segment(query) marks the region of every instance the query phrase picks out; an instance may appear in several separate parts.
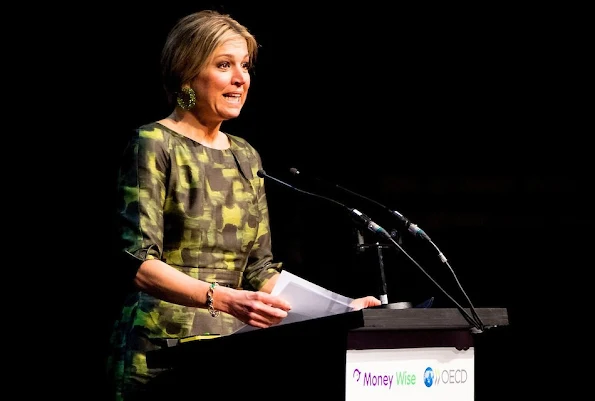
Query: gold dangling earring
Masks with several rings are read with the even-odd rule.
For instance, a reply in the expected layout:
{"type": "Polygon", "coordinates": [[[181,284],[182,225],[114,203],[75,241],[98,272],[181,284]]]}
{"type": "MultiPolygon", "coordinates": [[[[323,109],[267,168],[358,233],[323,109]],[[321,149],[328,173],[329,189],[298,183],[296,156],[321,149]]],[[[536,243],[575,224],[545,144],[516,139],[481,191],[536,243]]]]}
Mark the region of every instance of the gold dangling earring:
{"type": "Polygon", "coordinates": [[[196,93],[192,88],[188,87],[183,87],[181,93],[178,91],[176,100],[178,105],[185,110],[190,110],[196,103],[196,93]]]}

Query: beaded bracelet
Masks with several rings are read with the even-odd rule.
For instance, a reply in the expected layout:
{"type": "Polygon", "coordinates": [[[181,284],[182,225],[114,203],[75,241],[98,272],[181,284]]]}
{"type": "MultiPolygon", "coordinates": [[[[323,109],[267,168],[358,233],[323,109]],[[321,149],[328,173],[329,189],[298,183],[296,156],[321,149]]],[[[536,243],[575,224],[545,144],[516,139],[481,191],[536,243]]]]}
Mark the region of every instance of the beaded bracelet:
{"type": "Polygon", "coordinates": [[[217,282],[213,282],[209,287],[208,291],[207,292],[207,303],[206,301],[208,311],[212,317],[216,317],[220,315],[220,311],[214,309],[213,303],[213,299],[214,289],[218,284],[217,282]]]}

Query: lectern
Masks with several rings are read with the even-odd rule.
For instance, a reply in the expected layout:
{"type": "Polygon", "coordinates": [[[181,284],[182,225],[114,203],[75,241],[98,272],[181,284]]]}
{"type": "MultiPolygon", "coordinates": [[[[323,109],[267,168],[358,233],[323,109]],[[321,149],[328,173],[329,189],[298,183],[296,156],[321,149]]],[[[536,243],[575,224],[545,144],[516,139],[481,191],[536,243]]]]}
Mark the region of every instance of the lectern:
{"type": "MultiPolygon", "coordinates": [[[[485,333],[476,333],[460,311],[454,308],[394,309],[375,307],[204,340],[189,341],[148,353],[147,362],[150,367],[167,368],[155,382],[152,391],[156,398],[193,400],[236,399],[278,400],[286,398],[297,399],[354,400],[474,400],[476,376],[482,372],[475,372],[475,357],[476,339],[485,333]]],[[[477,308],[476,312],[488,330],[497,330],[509,324],[506,308],[477,308]]]]}

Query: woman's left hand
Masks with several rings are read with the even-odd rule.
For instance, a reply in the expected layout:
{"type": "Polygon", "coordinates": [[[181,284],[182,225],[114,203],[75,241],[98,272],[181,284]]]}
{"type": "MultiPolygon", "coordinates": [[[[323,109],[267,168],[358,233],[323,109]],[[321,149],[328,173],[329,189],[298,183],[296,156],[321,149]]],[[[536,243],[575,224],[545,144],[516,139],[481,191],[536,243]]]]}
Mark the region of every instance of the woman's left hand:
{"type": "Polygon", "coordinates": [[[381,305],[381,301],[378,299],[372,296],[367,296],[365,297],[358,298],[353,300],[350,305],[354,310],[358,310],[369,307],[381,305]]]}

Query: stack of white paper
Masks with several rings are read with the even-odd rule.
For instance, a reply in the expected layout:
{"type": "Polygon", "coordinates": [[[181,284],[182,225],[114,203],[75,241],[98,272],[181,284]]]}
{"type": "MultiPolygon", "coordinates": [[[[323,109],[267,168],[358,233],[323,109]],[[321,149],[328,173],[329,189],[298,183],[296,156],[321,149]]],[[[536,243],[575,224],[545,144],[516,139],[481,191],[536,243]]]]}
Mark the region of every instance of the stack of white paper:
{"type": "MultiPolygon", "coordinates": [[[[353,310],[350,305],[353,299],[335,293],[299,277],[287,271],[282,271],[274,288],[271,293],[289,301],[291,308],[288,315],[280,324],[286,324],[342,313],[348,312],[353,310]]],[[[237,333],[253,330],[258,328],[247,325],[234,332],[237,333]]]]}

